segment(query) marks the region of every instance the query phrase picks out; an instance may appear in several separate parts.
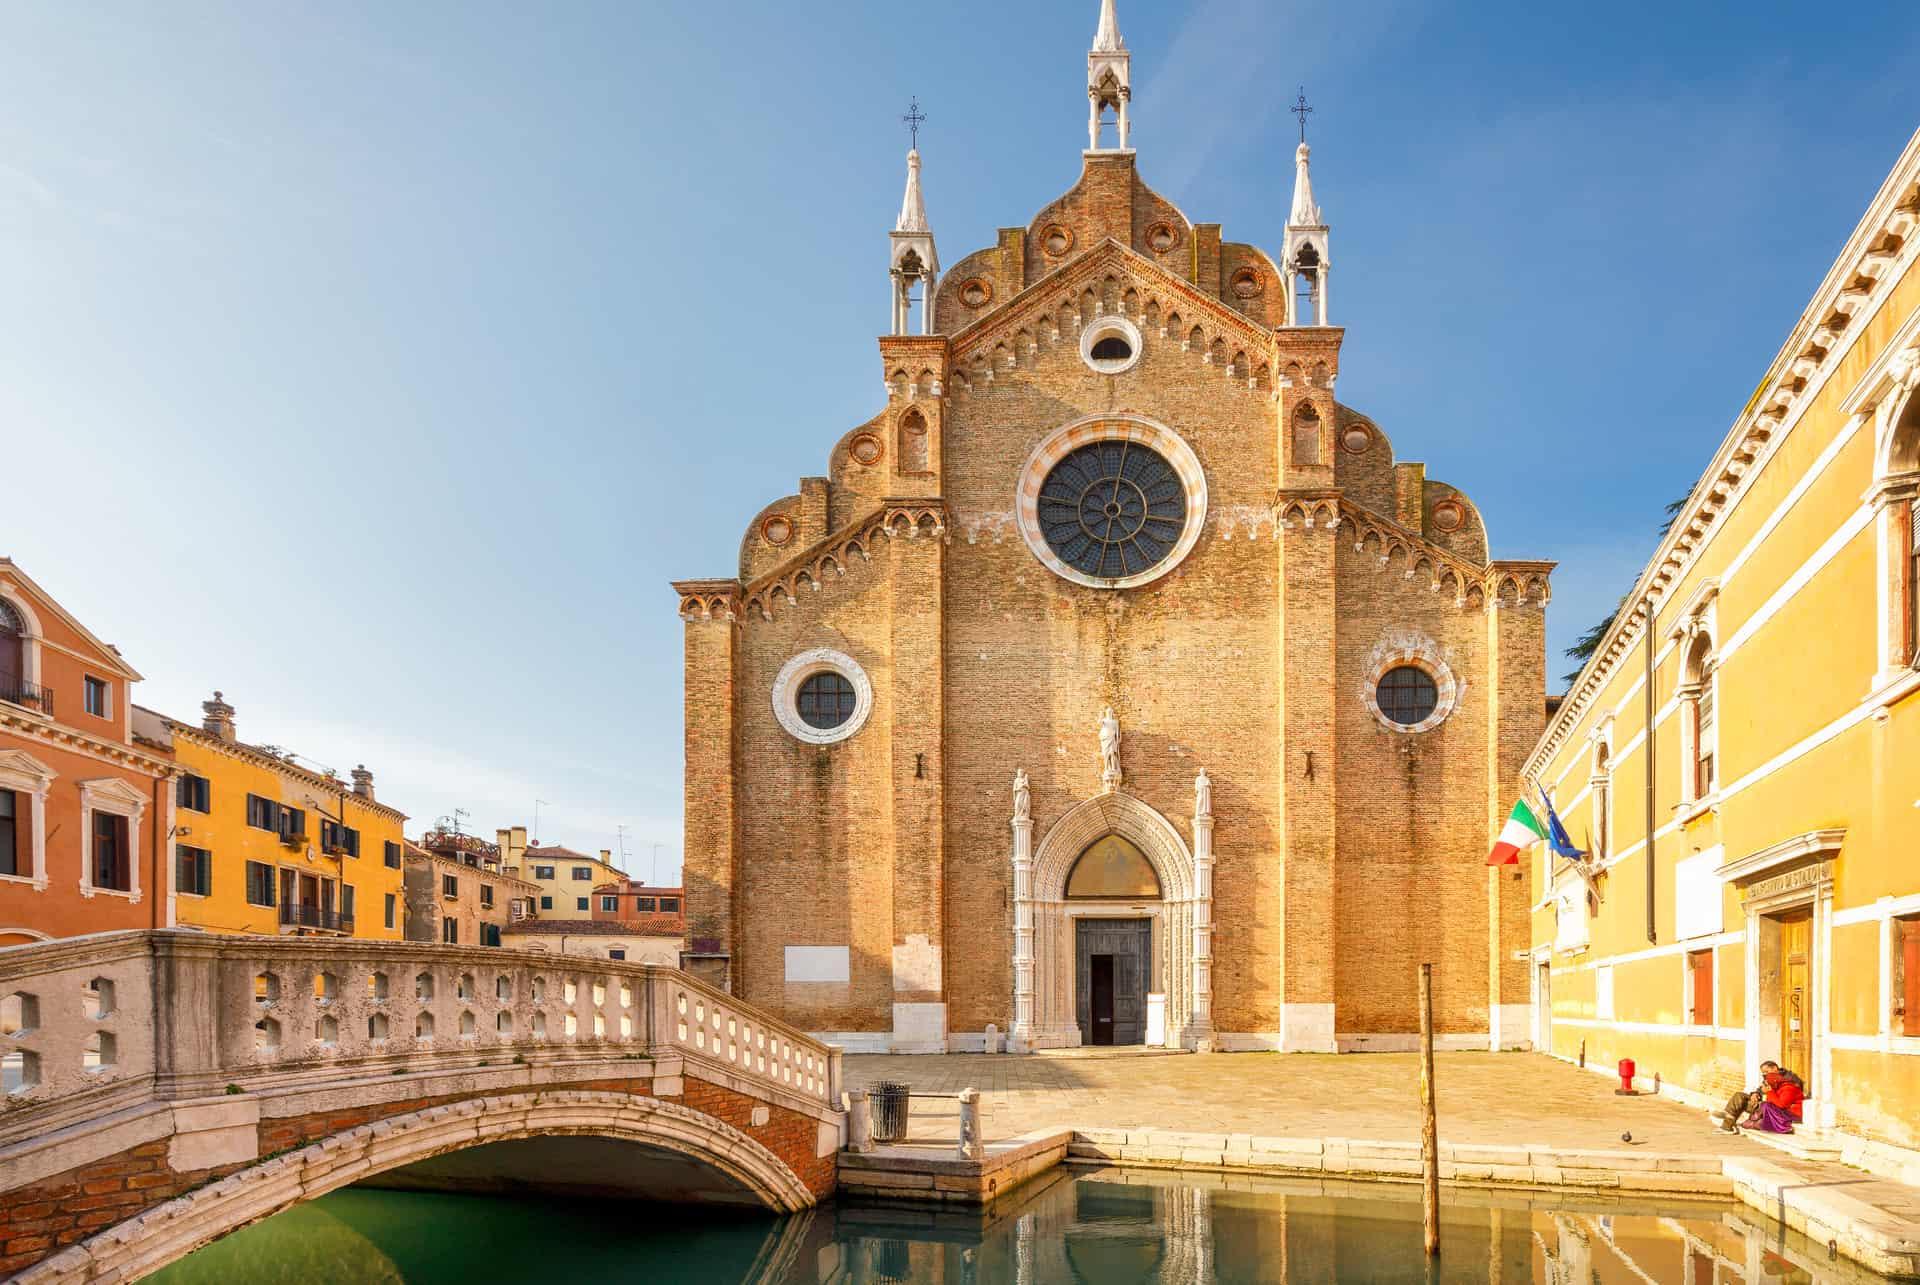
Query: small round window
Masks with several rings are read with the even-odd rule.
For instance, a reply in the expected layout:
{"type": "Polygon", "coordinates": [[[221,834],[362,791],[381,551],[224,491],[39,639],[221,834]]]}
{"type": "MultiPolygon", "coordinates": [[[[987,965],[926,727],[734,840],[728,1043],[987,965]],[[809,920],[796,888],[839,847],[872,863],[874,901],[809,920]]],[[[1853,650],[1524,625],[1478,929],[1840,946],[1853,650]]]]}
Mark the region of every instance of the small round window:
{"type": "Polygon", "coordinates": [[[772,709],[781,727],[798,741],[825,746],[856,735],[867,719],[872,707],[872,686],[863,669],[851,657],[834,650],[822,648],[804,652],[789,659],[776,678],[772,693],[772,709]]]}
{"type": "Polygon", "coordinates": [[[801,720],[811,727],[824,731],[838,728],[852,717],[857,703],[855,688],[845,676],[832,670],[824,670],[809,676],[800,683],[796,698],[796,707],[801,720]]]}
{"type": "Polygon", "coordinates": [[[1082,331],[1081,352],[1083,359],[1090,368],[1101,374],[1118,374],[1130,369],[1139,359],[1141,348],[1141,335],[1132,322],[1121,316],[1110,316],[1099,320],[1082,331]]]}
{"type": "Polygon", "coordinates": [[[1435,713],[1439,696],[1435,679],[1423,669],[1410,665],[1401,665],[1388,670],[1379,680],[1376,691],[1376,699],[1380,712],[1390,721],[1408,727],[1423,723],[1435,713]]]}

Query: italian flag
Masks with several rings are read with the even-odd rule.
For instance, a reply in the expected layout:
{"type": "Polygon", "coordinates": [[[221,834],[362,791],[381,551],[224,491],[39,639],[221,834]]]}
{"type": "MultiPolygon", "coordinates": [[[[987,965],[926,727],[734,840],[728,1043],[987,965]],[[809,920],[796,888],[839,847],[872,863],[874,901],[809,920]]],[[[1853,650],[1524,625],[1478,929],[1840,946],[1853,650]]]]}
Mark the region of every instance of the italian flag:
{"type": "Polygon", "coordinates": [[[1491,850],[1487,865],[1519,864],[1521,850],[1548,837],[1546,828],[1532,811],[1523,796],[1514,806],[1491,850]]]}

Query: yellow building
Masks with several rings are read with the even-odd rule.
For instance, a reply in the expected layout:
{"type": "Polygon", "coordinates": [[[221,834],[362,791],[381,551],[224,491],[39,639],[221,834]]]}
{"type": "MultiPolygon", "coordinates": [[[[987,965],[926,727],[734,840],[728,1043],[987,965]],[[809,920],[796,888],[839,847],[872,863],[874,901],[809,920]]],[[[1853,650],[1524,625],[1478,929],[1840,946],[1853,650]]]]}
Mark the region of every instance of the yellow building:
{"type": "Polygon", "coordinates": [[[528,846],[525,827],[497,830],[497,843],[505,870],[539,886],[534,908],[538,918],[548,920],[591,920],[594,888],[601,883],[626,880],[626,874],[611,863],[611,850],[601,850],[596,858],[561,846],[528,846]]]}
{"type": "Polygon", "coordinates": [[[199,727],[139,710],[148,729],[168,739],[180,771],[176,784],[174,850],[177,925],[225,933],[336,935],[395,941],[404,939],[403,813],[375,801],[372,773],[357,767],[350,785],[333,775],[301,767],[281,750],[237,741],[233,707],[216,692],[199,727]]]}
{"type": "Polygon", "coordinates": [[[1920,542],[1913,517],[1920,459],[1920,137],[1915,135],[1834,264],[1526,764],[1526,776],[1548,792],[1587,861],[1570,865],[1537,849],[1532,943],[1535,1045],[1601,1070],[1632,1057],[1642,1085],[1717,1107],[1732,1090],[1757,1084],[1761,1060],[1777,1060],[1807,1080],[1807,1122],[1862,1139],[1862,1153],[1920,1165],[1920,1098],[1920,668],[1915,669],[1920,542]]]}

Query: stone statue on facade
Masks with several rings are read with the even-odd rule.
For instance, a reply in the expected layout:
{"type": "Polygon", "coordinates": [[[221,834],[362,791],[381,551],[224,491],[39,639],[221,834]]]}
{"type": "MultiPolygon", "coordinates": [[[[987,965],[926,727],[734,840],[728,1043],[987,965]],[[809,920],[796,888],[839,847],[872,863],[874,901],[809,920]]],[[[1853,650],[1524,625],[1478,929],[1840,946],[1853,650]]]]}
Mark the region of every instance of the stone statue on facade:
{"type": "Polygon", "coordinates": [[[1019,821],[1026,821],[1031,819],[1030,807],[1031,803],[1029,778],[1024,769],[1016,769],[1013,782],[1014,798],[1014,820],[1019,821]]]}
{"type": "Polygon", "coordinates": [[[1099,736],[1103,765],[1102,781],[1104,789],[1111,790],[1122,783],[1123,777],[1120,761],[1120,727],[1114,711],[1110,705],[1104,709],[1099,726],[1099,736]]]}
{"type": "Polygon", "coordinates": [[[1203,767],[1195,778],[1195,818],[1211,818],[1211,781],[1203,767]]]}

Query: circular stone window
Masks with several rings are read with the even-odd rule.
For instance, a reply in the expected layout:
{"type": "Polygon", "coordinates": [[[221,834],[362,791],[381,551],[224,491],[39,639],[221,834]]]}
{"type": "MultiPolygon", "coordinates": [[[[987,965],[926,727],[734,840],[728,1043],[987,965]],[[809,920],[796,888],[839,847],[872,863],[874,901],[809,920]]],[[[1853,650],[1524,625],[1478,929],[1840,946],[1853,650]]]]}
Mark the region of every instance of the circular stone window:
{"type": "Polygon", "coordinates": [[[814,744],[830,744],[853,736],[866,721],[872,706],[872,687],[863,669],[847,655],[830,649],[817,649],[792,657],[782,668],[773,687],[773,708],[780,725],[798,740],[814,744]]]}
{"type": "Polygon", "coordinates": [[[962,286],[960,292],[961,301],[970,308],[978,308],[987,304],[992,298],[992,288],[990,283],[979,277],[966,281],[962,286]]]}
{"type": "Polygon", "coordinates": [[[1435,504],[1431,511],[1431,520],[1434,527],[1441,532],[1451,532],[1457,530],[1465,523],[1465,512],[1463,506],[1456,501],[1444,500],[1435,504]]]}
{"type": "Polygon", "coordinates": [[[1171,430],[1142,416],[1091,417],[1057,431],[1038,447],[1023,471],[1016,505],[1023,536],[1038,559],[1063,578],[1094,588],[1127,588],[1150,582],[1177,566],[1197,541],[1206,509],[1206,484],[1191,448],[1171,430]]]}
{"type": "Polygon", "coordinates": [[[1368,705],[1378,722],[1396,732],[1420,733],[1435,727],[1451,713],[1457,701],[1458,689],[1450,668],[1440,661],[1431,643],[1397,650],[1378,657],[1367,689],[1368,705]]]}
{"type": "Polygon", "coordinates": [[[793,526],[791,520],[785,516],[776,514],[768,517],[762,524],[762,533],[767,542],[775,546],[783,546],[789,542],[793,535],[793,526]]]}
{"type": "Polygon", "coordinates": [[[1372,444],[1372,434],[1364,426],[1354,425],[1345,430],[1341,439],[1343,448],[1350,453],[1364,453],[1372,444]]]}
{"type": "Polygon", "coordinates": [[[1236,296],[1243,299],[1250,299],[1261,294],[1264,287],[1262,277],[1258,271],[1250,267],[1238,270],[1231,279],[1231,289],[1236,296]]]}
{"type": "Polygon", "coordinates": [[[1148,230],[1145,238],[1147,246],[1156,253],[1165,253],[1175,248],[1179,243],[1179,234],[1169,223],[1159,222],[1152,225],[1148,230]]]}
{"type": "Polygon", "coordinates": [[[1043,232],[1041,238],[1042,249],[1049,257],[1059,257],[1070,251],[1074,243],[1073,232],[1062,224],[1055,223],[1048,226],[1043,232]]]}
{"type": "Polygon", "coordinates": [[[1141,335],[1132,322],[1122,317],[1110,316],[1097,321],[1083,329],[1080,344],[1083,361],[1096,372],[1108,375],[1123,373],[1138,363],[1142,349],[1141,335]]]}
{"type": "Polygon", "coordinates": [[[855,437],[849,446],[849,453],[854,461],[864,466],[871,466],[879,461],[883,453],[883,447],[878,437],[870,433],[864,433],[855,437]]]}

